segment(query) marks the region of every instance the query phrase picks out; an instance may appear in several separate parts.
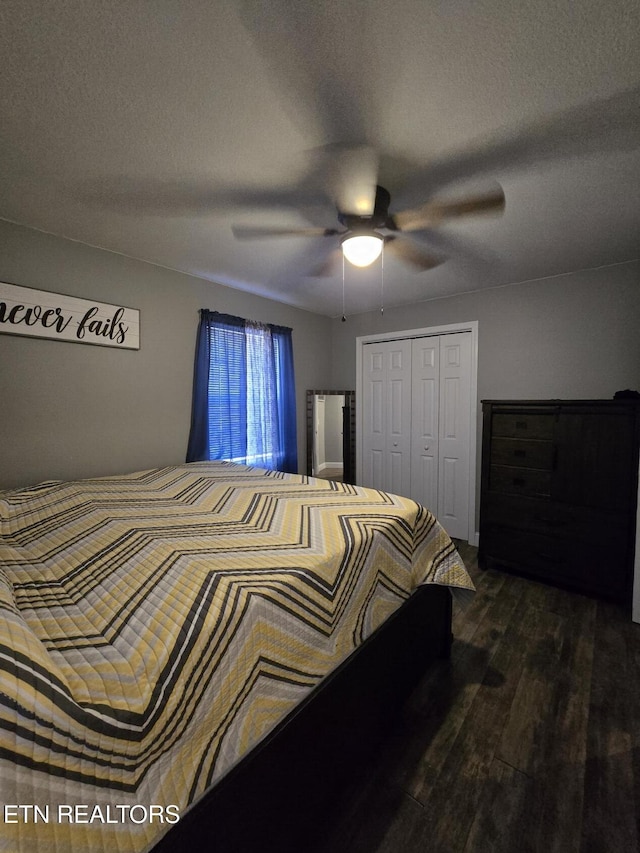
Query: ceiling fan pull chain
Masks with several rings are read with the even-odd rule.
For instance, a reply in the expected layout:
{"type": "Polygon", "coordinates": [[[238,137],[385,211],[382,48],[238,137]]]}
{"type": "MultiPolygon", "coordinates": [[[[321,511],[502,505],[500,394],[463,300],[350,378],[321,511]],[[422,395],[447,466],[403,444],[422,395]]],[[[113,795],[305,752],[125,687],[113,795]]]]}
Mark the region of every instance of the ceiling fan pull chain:
{"type": "Polygon", "coordinates": [[[384,240],[383,242],[381,252],[381,305],[380,312],[382,316],[384,313],[384,240]]]}
{"type": "Polygon", "coordinates": [[[343,309],[342,318],[342,322],[346,322],[345,305],[345,258],[343,253],[342,256],[342,305],[343,309]]]}

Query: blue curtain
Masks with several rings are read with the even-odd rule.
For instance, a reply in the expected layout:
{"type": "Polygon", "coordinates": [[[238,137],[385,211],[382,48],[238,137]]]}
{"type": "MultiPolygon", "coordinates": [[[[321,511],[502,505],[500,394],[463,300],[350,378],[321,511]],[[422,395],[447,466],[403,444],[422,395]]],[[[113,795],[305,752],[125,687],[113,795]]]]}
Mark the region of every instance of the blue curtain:
{"type": "Polygon", "coordinates": [[[251,322],[241,318],[202,309],[197,339],[194,378],[192,417],[187,461],[223,459],[289,472],[297,472],[297,439],[292,334],[289,328],[251,322]]]}

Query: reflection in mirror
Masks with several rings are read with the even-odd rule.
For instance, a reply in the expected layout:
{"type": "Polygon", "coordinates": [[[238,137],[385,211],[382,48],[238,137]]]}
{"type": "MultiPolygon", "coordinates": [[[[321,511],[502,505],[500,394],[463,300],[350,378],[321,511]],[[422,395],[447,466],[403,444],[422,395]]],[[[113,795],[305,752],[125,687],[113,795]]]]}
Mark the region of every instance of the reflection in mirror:
{"type": "Polygon", "coordinates": [[[354,477],[355,441],[355,392],[348,390],[307,390],[307,473],[312,476],[352,483],[354,477]]]}

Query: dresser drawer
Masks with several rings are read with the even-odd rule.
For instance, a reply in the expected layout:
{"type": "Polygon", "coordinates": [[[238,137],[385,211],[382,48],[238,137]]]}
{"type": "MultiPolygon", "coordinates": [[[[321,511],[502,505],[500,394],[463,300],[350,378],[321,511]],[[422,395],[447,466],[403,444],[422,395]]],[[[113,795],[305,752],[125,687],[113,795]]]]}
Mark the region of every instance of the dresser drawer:
{"type": "Polygon", "coordinates": [[[534,532],[492,526],[485,531],[485,542],[481,541],[480,545],[485,556],[516,570],[528,571],[546,578],[570,579],[580,576],[581,571],[575,559],[571,541],[563,539],[559,540],[534,532]]]}
{"type": "Polygon", "coordinates": [[[552,534],[564,535],[576,523],[577,511],[570,506],[554,504],[547,499],[538,499],[516,495],[484,493],[480,508],[482,525],[492,525],[518,529],[547,535],[552,534]]]}
{"type": "Polygon", "coordinates": [[[491,443],[491,461],[493,465],[503,465],[546,470],[552,470],[554,457],[554,444],[550,441],[535,439],[523,439],[500,437],[494,437],[491,443]]]}
{"type": "Polygon", "coordinates": [[[607,597],[618,598],[624,594],[627,587],[628,557],[624,538],[612,536],[605,540],[557,538],[531,532],[514,530],[491,525],[487,527],[480,541],[484,565],[490,565],[492,561],[511,569],[543,579],[563,583],[579,590],[601,593],[607,597]]]}
{"type": "Polygon", "coordinates": [[[490,491],[505,494],[536,496],[549,496],[551,488],[551,471],[539,470],[499,465],[491,465],[490,470],[489,487],[490,491]]]}
{"type": "Polygon", "coordinates": [[[543,535],[555,538],[565,538],[575,541],[592,543],[595,548],[599,542],[616,537],[626,541],[629,535],[629,521],[619,514],[585,507],[579,507],[548,500],[520,496],[485,493],[481,505],[481,524],[495,525],[543,535]]]}
{"type": "Polygon", "coordinates": [[[498,412],[493,414],[491,427],[493,436],[498,437],[551,440],[554,435],[555,414],[549,414],[525,411],[516,413],[498,412]]]}

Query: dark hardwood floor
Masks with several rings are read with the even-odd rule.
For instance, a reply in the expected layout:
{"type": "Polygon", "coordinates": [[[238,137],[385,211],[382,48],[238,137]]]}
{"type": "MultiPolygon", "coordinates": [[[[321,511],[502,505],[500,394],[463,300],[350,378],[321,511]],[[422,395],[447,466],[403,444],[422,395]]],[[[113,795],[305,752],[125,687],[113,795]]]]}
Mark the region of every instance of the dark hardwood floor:
{"type": "Polygon", "coordinates": [[[507,853],[631,853],[640,849],[640,630],[619,607],[498,572],[477,570],[477,550],[463,543],[459,549],[479,591],[465,612],[454,605],[454,639],[451,660],[442,662],[418,684],[396,727],[371,763],[360,769],[355,783],[325,826],[317,853],[475,853],[480,850],[507,853]]]}

